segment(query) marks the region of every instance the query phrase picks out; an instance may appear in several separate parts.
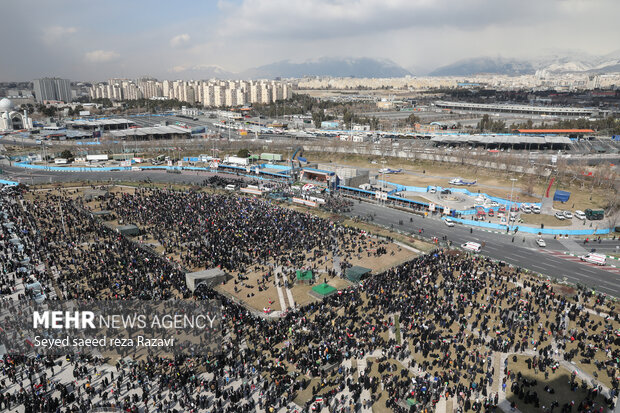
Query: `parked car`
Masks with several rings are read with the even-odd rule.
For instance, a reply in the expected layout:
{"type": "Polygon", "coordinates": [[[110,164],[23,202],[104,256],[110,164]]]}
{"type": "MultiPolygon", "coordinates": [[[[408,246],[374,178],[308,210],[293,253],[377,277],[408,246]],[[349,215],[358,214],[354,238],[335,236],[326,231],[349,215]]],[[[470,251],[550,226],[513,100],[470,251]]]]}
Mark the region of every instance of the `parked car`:
{"type": "Polygon", "coordinates": [[[556,216],[554,217],[560,220],[565,220],[566,218],[563,213],[563,212],[559,211],[561,212],[556,212],[554,216],[556,216]]]}
{"type": "Polygon", "coordinates": [[[580,210],[576,210],[574,214],[574,217],[581,220],[585,221],[586,219],[586,214],[582,211],[580,210]]]}
{"type": "Polygon", "coordinates": [[[533,205],[532,208],[532,213],[536,214],[540,214],[541,213],[541,209],[540,206],[536,205],[533,205]]]}
{"type": "Polygon", "coordinates": [[[569,211],[564,211],[563,214],[566,219],[571,219],[573,218],[573,214],[569,211]]]}
{"type": "Polygon", "coordinates": [[[526,204],[522,204],[521,208],[522,212],[526,213],[528,214],[532,212],[531,207],[530,205],[526,204]]]}
{"type": "Polygon", "coordinates": [[[452,193],[450,189],[445,189],[441,191],[441,194],[450,194],[452,193]]]}
{"type": "Polygon", "coordinates": [[[545,242],[542,238],[538,238],[536,241],[536,243],[539,247],[543,248],[546,247],[546,243],[545,242]]]}

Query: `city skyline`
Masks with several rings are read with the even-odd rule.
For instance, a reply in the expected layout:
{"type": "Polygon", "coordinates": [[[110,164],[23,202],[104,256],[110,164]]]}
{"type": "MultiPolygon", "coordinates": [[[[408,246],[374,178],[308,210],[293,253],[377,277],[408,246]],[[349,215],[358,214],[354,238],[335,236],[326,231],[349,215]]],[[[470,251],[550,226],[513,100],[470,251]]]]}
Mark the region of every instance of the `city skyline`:
{"type": "Polygon", "coordinates": [[[285,60],[296,62],[325,57],[366,57],[390,60],[407,69],[425,71],[469,57],[496,56],[511,58],[533,58],[555,53],[582,55],[604,55],[615,51],[620,31],[613,19],[620,13],[620,4],[611,0],[502,1],[476,0],[458,2],[415,0],[393,0],[386,2],[375,0],[288,0],[227,0],[177,4],[139,1],[131,3],[115,1],[89,5],[87,10],[78,1],[64,0],[57,2],[28,1],[4,4],[3,9],[8,17],[0,29],[0,33],[5,40],[0,47],[3,58],[0,64],[1,81],[20,81],[49,76],[89,81],[118,77],[136,78],[145,74],[161,78],[182,78],[184,73],[217,66],[228,72],[238,73],[250,68],[285,60]]]}

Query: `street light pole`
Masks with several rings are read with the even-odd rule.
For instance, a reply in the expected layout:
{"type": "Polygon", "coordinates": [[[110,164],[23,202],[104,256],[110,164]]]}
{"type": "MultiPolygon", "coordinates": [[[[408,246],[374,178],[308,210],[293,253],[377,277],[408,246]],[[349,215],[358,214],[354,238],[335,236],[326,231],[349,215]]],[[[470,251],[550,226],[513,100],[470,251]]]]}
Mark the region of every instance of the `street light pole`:
{"type": "Polygon", "coordinates": [[[512,181],[511,193],[510,198],[510,206],[512,207],[513,194],[514,186],[514,182],[518,179],[514,178],[509,179],[512,181]]]}
{"type": "Polygon", "coordinates": [[[510,218],[512,213],[513,197],[514,184],[517,179],[515,178],[511,178],[512,183],[510,199],[509,212],[509,219],[508,223],[510,224],[510,218]]]}
{"type": "Polygon", "coordinates": [[[380,203],[384,203],[384,194],[385,176],[385,160],[383,160],[381,161],[382,165],[382,173],[381,192],[380,203]]]}

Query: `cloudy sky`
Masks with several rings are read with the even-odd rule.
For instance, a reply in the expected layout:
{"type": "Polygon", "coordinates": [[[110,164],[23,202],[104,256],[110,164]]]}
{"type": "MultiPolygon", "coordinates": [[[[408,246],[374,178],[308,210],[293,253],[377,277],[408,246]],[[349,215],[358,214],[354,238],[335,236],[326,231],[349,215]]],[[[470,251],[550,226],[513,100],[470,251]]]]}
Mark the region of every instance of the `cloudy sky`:
{"type": "Polygon", "coordinates": [[[2,18],[0,24],[0,81],[27,80],[43,76],[59,76],[77,80],[104,80],[110,77],[134,77],[146,75],[174,79],[176,74],[212,65],[234,72],[286,59],[301,61],[322,57],[367,57],[389,59],[406,68],[427,70],[465,58],[482,56],[526,58],[559,52],[606,54],[618,49],[620,5],[618,0],[215,0],[176,1],[141,0],[22,0],[2,2],[2,18]]]}

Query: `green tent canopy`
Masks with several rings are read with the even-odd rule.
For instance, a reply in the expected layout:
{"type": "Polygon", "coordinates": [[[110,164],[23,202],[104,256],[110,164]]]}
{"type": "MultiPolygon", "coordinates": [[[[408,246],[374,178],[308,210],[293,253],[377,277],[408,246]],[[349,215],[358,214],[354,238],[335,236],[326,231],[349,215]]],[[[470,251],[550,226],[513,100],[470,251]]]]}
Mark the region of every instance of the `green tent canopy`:
{"type": "Polygon", "coordinates": [[[313,278],[313,274],[311,270],[296,270],[296,279],[299,281],[311,281],[313,278]]]}
{"type": "Polygon", "coordinates": [[[352,282],[358,283],[366,276],[371,272],[371,269],[365,267],[357,266],[353,266],[345,269],[345,274],[346,278],[352,282]]]}
{"type": "Polygon", "coordinates": [[[333,287],[326,283],[323,283],[312,288],[312,291],[317,295],[321,297],[326,297],[333,294],[337,292],[336,288],[333,287]]]}

